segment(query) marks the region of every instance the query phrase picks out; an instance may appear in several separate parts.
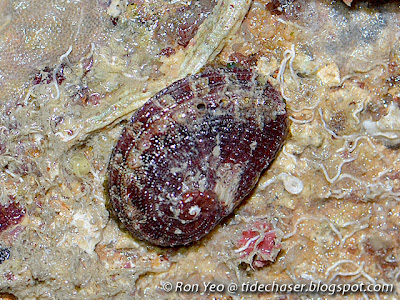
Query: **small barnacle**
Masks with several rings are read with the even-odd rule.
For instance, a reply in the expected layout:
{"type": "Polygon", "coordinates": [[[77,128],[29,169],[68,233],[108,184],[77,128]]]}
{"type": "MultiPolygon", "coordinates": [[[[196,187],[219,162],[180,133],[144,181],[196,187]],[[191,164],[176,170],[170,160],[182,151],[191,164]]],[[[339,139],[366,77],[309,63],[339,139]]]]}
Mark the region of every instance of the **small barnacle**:
{"type": "Polygon", "coordinates": [[[130,122],[123,131],[110,157],[108,188],[112,208],[118,218],[134,236],[158,245],[165,246],[185,245],[200,239],[210,232],[222,219],[231,213],[252,190],[256,184],[261,173],[274,159],[284,140],[287,124],[285,105],[281,96],[268,82],[261,84],[257,79],[257,75],[248,69],[229,68],[225,69],[208,70],[203,73],[187,77],[172,84],[157,94],[134,114],[130,122]]]}
{"type": "Polygon", "coordinates": [[[89,162],[85,155],[81,153],[77,153],[73,155],[69,161],[70,166],[73,172],[76,176],[81,177],[89,174],[91,167],[89,162]]]}

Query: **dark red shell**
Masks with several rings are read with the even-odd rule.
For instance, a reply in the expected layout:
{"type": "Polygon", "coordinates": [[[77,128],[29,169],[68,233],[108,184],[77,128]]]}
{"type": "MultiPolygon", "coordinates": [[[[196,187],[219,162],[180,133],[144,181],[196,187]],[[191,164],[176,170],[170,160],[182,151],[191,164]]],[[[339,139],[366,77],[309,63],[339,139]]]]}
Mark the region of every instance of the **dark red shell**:
{"type": "Polygon", "coordinates": [[[112,207],[119,219],[134,236],[158,245],[167,246],[184,245],[198,240],[207,234],[249,194],[257,182],[261,173],[275,157],[283,142],[287,125],[285,105],[281,96],[269,83],[261,84],[256,80],[256,75],[249,70],[233,69],[218,69],[187,77],[174,83],[157,94],[135,113],[123,132],[116,145],[110,159],[108,188],[112,207]]]}

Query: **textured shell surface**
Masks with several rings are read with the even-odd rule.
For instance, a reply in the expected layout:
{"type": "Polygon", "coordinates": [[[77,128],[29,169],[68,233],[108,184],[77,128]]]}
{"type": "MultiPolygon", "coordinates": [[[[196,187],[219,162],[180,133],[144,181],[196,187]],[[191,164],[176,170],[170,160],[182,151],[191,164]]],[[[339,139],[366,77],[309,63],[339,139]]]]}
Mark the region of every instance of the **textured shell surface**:
{"type": "Polygon", "coordinates": [[[279,93],[268,83],[262,84],[257,81],[257,75],[249,70],[233,68],[207,70],[200,74],[189,76],[172,84],[151,98],[142,108],[135,112],[132,118],[123,131],[110,157],[108,189],[112,208],[116,215],[129,231],[138,238],[160,246],[170,246],[185,245],[200,239],[210,232],[223,218],[230,214],[255,186],[262,172],[275,157],[283,142],[287,127],[287,118],[284,101],[279,93]]]}

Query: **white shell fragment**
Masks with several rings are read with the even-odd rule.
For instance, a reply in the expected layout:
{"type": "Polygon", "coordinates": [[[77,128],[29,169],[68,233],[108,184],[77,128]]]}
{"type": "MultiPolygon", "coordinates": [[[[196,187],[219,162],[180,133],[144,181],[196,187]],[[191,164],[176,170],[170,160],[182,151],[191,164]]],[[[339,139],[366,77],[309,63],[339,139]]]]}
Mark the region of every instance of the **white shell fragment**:
{"type": "Polygon", "coordinates": [[[304,185],[302,181],[298,178],[292,175],[283,172],[278,175],[273,177],[262,184],[260,185],[260,189],[262,190],[266,189],[269,185],[278,180],[282,180],[282,182],[286,191],[291,194],[295,195],[299,194],[303,191],[304,185]]]}
{"type": "Polygon", "coordinates": [[[285,190],[291,194],[296,195],[301,193],[304,187],[303,183],[300,179],[296,177],[285,173],[282,173],[278,176],[282,181],[284,185],[285,190]]]}
{"type": "Polygon", "coordinates": [[[362,122],[363,127],[369,136],[375,137],[381,140],[386,144],[390,146],[394,146],[400,144],[400,111],[399,106],[392,102],[388,108],[388,113],[379,120],[375,122],[370,120],[362,122]]]}

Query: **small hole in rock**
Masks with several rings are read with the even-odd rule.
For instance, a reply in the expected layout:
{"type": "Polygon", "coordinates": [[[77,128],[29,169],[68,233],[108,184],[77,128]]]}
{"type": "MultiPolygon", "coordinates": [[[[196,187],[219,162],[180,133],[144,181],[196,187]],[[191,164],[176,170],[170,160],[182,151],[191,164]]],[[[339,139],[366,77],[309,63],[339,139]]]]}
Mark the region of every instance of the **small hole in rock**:
{"type": "Polygon", "coordinates": [[[197,109],[201,111],[205,110],[206,106],[204,105],[206,104],[200,103],[197,105],[197,109]]]}

